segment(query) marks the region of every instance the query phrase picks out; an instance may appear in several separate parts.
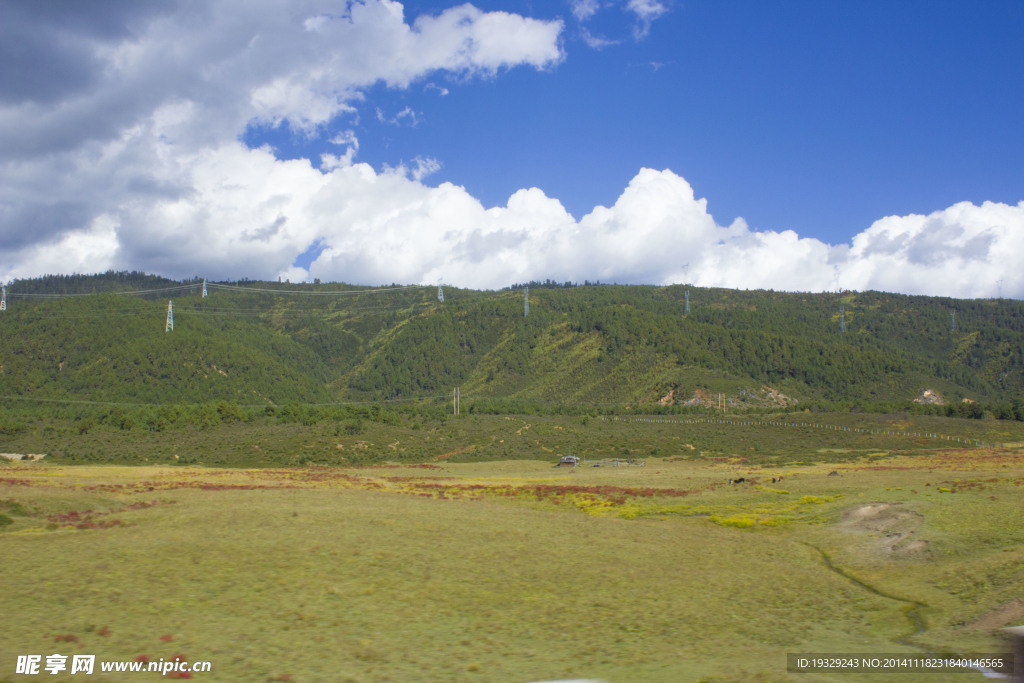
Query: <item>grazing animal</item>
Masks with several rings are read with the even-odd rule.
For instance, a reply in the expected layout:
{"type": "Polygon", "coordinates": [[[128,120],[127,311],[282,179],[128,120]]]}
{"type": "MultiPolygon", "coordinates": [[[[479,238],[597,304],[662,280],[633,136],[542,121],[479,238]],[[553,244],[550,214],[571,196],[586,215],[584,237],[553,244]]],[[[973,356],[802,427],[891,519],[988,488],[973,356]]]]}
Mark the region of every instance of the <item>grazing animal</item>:
{"type": "Polygon", "coordinates": [[[742,478],[734,479],[730,479],[729,482],[731,484],[737,484],[746,482],[745,478],[740,477],[742,478]]]}

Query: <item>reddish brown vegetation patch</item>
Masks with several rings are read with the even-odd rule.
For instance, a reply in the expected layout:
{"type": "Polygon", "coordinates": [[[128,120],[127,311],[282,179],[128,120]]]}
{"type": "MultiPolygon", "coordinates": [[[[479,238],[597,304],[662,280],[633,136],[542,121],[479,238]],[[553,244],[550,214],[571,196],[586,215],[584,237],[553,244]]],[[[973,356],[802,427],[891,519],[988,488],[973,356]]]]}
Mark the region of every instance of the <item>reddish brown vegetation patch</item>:
{"type": "Polygon", "coordinates": [[[33,486],[38,485],[38,483],[30,480],[25,479],[7,478],[0,478],[0,484],[4,485],[13,486],[33,486]]]}
{"type": "Polygon", "coordinates": [[[86,510],[52,514],[47,517],[49,523],[54,527],[65,527],[81,529],[104,529],[119,526],[133,526],[133,524],[127,524],[118,519],[96,519],[128,511],[143,509],[165,504],[173,504],[177,501],[169,500],[161,501],[137,502],[124,507],[105,511],[86,510]]]}
{"type": "Polygon", "coordinates": [[[192,489],[216,491],[225,490],[253,490],[299,488],[291,484],[254,484],[214,483],[199,481],[172,480],[174,481],[146,481],[123,484],[99,484],[82,487],[86,490],[107,493],[113,493],[132,494],[181,489],[192,489]]]}
{"type": "Polygon", "coordinates": [[[439,465],[426,463],[417,463],[415,464],[386,464],[374,465],[370,464],[364,465],[346,465],[344,469],[427,469],[429,470],[444,469],[444,467],[439,465]]]}
{"type": "Polygon", "coordinates": [[[555,485],[526,485],[516,486],[504,484],[459,484],[416,481],[407,483],[407,492],[417,495],[434,496],[441,499],[460,497],[472,497],[490,496],[512,498],[522,498],[560,503],[570,500],[588,499],[595,501],[603,501],[616,505],[622,505],[632,498],[669,497],[684,497],[697,491],[651,487],[644,488],[636,487],[555,485]]]}

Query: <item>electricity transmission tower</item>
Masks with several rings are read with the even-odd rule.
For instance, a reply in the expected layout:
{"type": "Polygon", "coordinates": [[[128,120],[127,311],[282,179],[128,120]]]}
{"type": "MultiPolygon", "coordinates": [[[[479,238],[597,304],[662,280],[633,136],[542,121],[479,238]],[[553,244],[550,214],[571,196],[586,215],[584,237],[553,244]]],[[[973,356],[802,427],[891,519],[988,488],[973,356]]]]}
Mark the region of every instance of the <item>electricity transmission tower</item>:
{"type": "Polygon", "coordinates": [[[527,285],[524,291],[524,317],[527,317],[529,312],[529,300],[528,295],[529,289],[527,285]]]}
{"type": "Polygon", "coordinates": [[[453,392],[453,414],[457,417],[460,413],[460,388],[456,387],[453,392]]]}
{"type": "Polygon", "coordinates": [[[202,289],[202,298],[207,298],[207,281],[204,277],[202,289]]]}
{"type": "Polygon", "coordinates": [[[956,331],[957,327],[956,326],[955,313],[955,309],[950,311],[951,319],[951,327],[952,331],[956,331]]]}
{"type": "Polygon", "coordinates": [[[844,307],[840,305],[840,313],[841,333],[845,333],[846,329],[845,322],[845,314],[844,307]]]}
{"type": "Polygon", "coordinates": [[[444,301],[444,296],[442,287],[439,283],[437,297],[438,301],[443,303],[444,301]]]}
{"type": "Polygon", "coordinates": [[[2,295],[0,295],[0,311],[6,310],[6,286],[2,286],[2,295]]]}
{"type": "Polygon", "coordinates": [[[171,300],[169,300],[168,307],[166,324],[165,328],[165,332],[173,331],[174,327],[173,318],[173,305],[171,300]]]}
{"type": "Polygon", "coordinates": [[[689,315],[690,311],[689,300],[689,293],[687,289],[685,292],[685,315],[689,315]]]}

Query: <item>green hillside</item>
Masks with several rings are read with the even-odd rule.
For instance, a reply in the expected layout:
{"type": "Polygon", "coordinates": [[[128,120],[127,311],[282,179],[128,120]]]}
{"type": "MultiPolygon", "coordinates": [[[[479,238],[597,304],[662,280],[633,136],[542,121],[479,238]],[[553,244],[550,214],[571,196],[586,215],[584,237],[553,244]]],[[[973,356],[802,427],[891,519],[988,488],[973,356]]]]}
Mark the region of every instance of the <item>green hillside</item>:
{"type": "Polygon", "coordinates": [[[1012,300],[962,300],[877,293],[810,294],[683,287],[529,284],[529,315],[524,317],[523,290],[475,291],[445,287],[445,301],[438,301],[436,288],[395,286],[372,289],[340,284],[208,283],[208,297],[201,297],[202,280],[178,282],[136,273],[111,273],[93,276],[57,276],[12,282],[7,288],[7,309],[0,313],[0,396],[7,398],[162,404],[226,401],[242,405],[392,400],[451,395],[453,388],[482,407],[514,407],[516,401],[561,405],[649,405],[725,400],[733,407],[825,403],[905,405],[928,388],[960,407],[964,398],[990,405],[1010,405],[1024,397],[1024,303],[1012,300]],[[168,302],[173,300],[174,330],[165,332],[168,302]]]}

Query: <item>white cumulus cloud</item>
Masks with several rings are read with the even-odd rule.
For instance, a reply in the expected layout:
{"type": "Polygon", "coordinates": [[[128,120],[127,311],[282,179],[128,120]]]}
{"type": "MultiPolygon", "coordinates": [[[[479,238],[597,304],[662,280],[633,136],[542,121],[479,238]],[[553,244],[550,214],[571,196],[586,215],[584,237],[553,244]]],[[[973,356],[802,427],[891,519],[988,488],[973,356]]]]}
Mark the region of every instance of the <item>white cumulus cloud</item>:
{"type": "Polygon", "coordinates": [[[650,29],[653,22],[669,10],[663,3],[658,0],[628,0],[627,9],[637,17],[637,22],[634,28],[634,37],[639,40],[646,36],[650,29]]]}
{"type": "MultiPolygon", "coordinates": [[[[559,44],[562,22],[536,20],[504,12],[485,12],[466,4],[407,22],[402,4],[389,0],[281,2],[277,0],[170,2],[162,3],[117,3],[99,7],[29,2],[6,7],[0,33],[5,57],[0,102],[0,277],[8,278],[74,269],[145,268],[172,275],[197,272],[186,260],[245,264],[264,273],[279,256],[257,255],[260,241],[290,254],[289,238],[308,230],[293,224],[307,189],[293,187],[291,180],[299,174],[315,186],[327,182],[307,166],[275,159],[271,150],[248,151],[237,142],[250,125],[282,126],[316,137],[326,122],[350,114],[375,82],[402,89],[433,73],[446,72],[462,79],[491,76],[518,65],[547,69],[564,58],[559,44]],[[118,242],[107,253],[82,262],[45,248],[94,232],[97,222],[113,226],[118,242]],[[216,233],[195,243],[190,236],[204,231],[216,233]]],[[[327,173],[351,166],[360,145],[353,131],[345,131],[331,141],[343,149],[320,157],[321,168],[327,173]]],[[[416,159],[410,173],[421,180],[439,167],[436,159],[416,159]]],[[[416,122],[410,108],[394,117],[397,122],[416,122]]]]}
{"type": "Polygon", "coordinates": [[[586,45],[595,49],[602,49],[609,46],[619,44],[618,40],[608,38],[603,35],[596,34],[586,25],[592,20],[605,8],[615,6],[632,19],[632,34],[635,41],[642,41],[649,33],[653,22],[668,12],[669,8],[659,0],[630,0],[602,3],[598,0],[572,0],[570,6],[573,15],[580,25],[580,36],[586,45]]]}
{"type": "Polygon", "coordinates": [[[891,216],[881,219],[855,237],[842,266],[842,281],[845,287],[953,296],[980,297],[993,296],[1001,292],[1017,297],[1024,296],[1024,201],[1016,205],[986,202],[979,206],[968,202],[962,202],[928,215],[891,216]]]}
{"type": "MultiPolygon", "coordinates": [[[[925,215],[883,217],[845,244],[831,245],[793,232],[754,231],[741,219],[720,226],[686,180],[671,170],[640,169],[612,206],[598,206],[578,220],[539,187],[517,190],[503,206],[489,207],[453,183],[425,184],[445,163],[427,155],[380,171],[358,161],[359,138],[344,119],[374,83],[405,89],[439,72],[489,79],[512,67],[552,68],[560,62],[562,25],[464,5],[409,21],[401,4],[390,0],[281,2],[274,0],[116,4],[101,12],[40,3],[14,3],[5,12],[0,42],[23,44],[22,75],[0,72],[0,280],[52,273],[136,269],[173,277],[334,279],[360,284],[441,282],[486,289],[536,279],[816,290],[840,287],[958,296],[1024,296],[1024,204],[962,203],[925,215]],[[249,125],[284,125],[314,138],[340,117],[327,149],[315,162],[282,159],[269,147],[250,149],[240,140],[249,125]],[[52,47],[16,42],[29,29],[52,41],[52,47]],[[315,252],[307,269],[295,264],[315,252]]],[[[627,6],[639,20],[653,21],[665,10],[661,2],[635,0],[627,6]]],[[[573,6],[581,17],[601,5],[581,1],[573,6]]]]}

